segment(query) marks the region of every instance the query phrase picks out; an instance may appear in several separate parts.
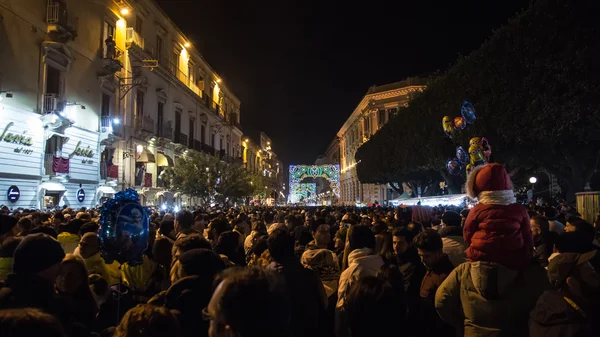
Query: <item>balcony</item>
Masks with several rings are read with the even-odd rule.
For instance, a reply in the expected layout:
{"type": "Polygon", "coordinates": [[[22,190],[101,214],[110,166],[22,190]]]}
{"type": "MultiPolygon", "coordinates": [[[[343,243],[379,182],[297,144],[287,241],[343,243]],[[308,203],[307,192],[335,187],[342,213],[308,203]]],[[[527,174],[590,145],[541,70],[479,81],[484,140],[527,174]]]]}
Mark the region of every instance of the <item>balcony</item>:
{"type": "Polygon", "coordinates": [[[180,145],[188,146],[188,137],[187,135],[183,133],[179,133],[178,137],[176,133],[175,138],[175,143],[182,144],[180,145]]]}
{"type": "Polygon", "coordinates": [[[201,147],[201,152],[203,152],[207,154],[214,155],[215,155],[215,149],[211,146],[207,144],[202,144],[201,147]]]}
{"type": "Polygon", "coordinates": [[[101,133],[106,134],[111,134],[120,137],[124,136],[123,135],[123,127],[118,118],[119,117],[105,116],[101,116],[101,133]]]}
{"type": "Polygon", "coordinates": [[[154,128],[154,121],[151,117],[147,116],[137,116],[135,120],[135,129],[138,131],[146,132],[152,134],[154,134],[155,129],[154,128]]]}
{"type": "Polygon", "coordinates": [[[188,87],[198,96],[201,98],[203,98],[202,92],[203,93],[197,85],[191,81],[189,81],[188,87]]]}
{"type": "Polygon", "coordinates": [[[57,114],[63,111],[64,107],[64,102],[60,96],[56,94],[45,94],[43,97],[43,113],[46,114],[57,113],[57,114]]]}
{"type": "Polygon", "coordinates": [[[115,164],[115,160],[112,165],[109,165],[105,162],[101,162],[100,169],[100,178],[104,180],[118,180],[119,167],[120,166],[115,164]]]}
{"type": "Polygon", "coordinates": [[[45,175],[54,176],[58,174],[68,174],[70,169],[70,162],[69,158],[59,157],[52,154],[44,154],[44,165],[45,175]]]}
{"type": "Polygon", "coordinates": [[[47,0],[47,13],[46,22],[48,25],[48,33],[51,39],[56,42],[65,43],[76,38],[78,33],[69,24],[67,7],[65,1],[57,0],[47,0]]]}
{"type": "Polygon", "coordinates": [[[209,97],[207,93],[206,92],[202,92],[201,98],[204,104],[208,107],[209,105],[209,97]]]}
{"type": "Polygon", "coordinates": [[[162,137],[169,140],[173,140],[173,128],[169,125],[164,125],[162,128],[162,132],[161,137],[162,137]]]}
{"type": "Polygon", "coordinates": [[[125,52],[121,49],[116,46],[114,40],[106,40],[102,52],[102,69],[98,72],[98,76],[104,76],[113,75],[121,70],[125,61],[125,52]]]}
{"type": "Polygon", "coordinates": [[[145,45],[143,37],[131,27],[130,27],[126,29],[126,44],[127,48],[129,48],[134,45],[143,50],[145,49],[145,45]]]}

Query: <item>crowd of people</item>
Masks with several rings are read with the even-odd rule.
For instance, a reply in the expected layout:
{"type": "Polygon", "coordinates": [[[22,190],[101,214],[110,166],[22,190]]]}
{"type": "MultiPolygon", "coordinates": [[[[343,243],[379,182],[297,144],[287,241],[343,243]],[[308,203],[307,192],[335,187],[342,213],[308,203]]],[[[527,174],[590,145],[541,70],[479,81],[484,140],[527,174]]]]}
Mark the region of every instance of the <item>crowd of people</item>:
{"type": "Polygon", "coordinates": [[[175,213],[153,211],[150,221],[151,236],[141,264],[105,260],[98,232],[99,213],[92,209],[64,209],[53,213],[1,208],[0,226],[0,336],[113,336],[117,337],[268,336],[354,337],[390,335],[405,336],[600,336],[600,292],[598,228],[600,219],[593,224],[582,219],[573,209],[561,206],[524,206],[516,202],[508,174],[500,164],[488,164],[472,173],[467,183],[468,194],[479,201],[474,207],[424,206],[390,208],[318,207],[273,207],[235,208],[223,210],[188,208],[175,213]]]}

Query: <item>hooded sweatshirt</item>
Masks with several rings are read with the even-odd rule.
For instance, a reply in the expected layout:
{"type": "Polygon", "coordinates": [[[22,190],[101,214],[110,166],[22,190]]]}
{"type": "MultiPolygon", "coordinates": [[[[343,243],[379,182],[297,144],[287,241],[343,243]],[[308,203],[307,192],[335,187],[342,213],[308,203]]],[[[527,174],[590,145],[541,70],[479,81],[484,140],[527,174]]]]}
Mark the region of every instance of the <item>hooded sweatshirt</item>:
{"type": "Polygon", "coordinates": [[[354,249],[348,256],[348,267],[341,275],[338,290],[338,299],[336,307],[341,308],[344,306],[346,297],[353,283],[354,282],[367,276],[376,276],[379,268],[385,263],[380,255],[372,255],[373,250],[369,248],[354,249]]]}
{"type": "Polygon", "coordinates": [[[488,336],[499,337],[516,337],[528,335],[528,315],[543,291],[550,288],[546,272],[543,268],[537,265],[532,265],[522,271],[512,270],[498,263],[484,262],[466,262],[455,268],[438,289],[435,298],[435,306],[440,316],[446,323],[454,326],[457,330],[457,334],[467,337],[484,337],[488,336]]]}

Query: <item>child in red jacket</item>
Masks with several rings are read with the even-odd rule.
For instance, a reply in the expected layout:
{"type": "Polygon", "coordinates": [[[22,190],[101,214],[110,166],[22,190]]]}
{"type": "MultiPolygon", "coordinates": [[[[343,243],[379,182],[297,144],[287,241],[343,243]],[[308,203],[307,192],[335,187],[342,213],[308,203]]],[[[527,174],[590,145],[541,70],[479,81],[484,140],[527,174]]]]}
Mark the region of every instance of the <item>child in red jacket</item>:
{"type": "Polygon", "coordinates": [[[512,188],[512,183],[508,174],[502,164],[492,163],[475,168],[469,175],[466,185],[468,195],[472,198],[478,198],[478,204],[472,208],[465,222],[463,233],[465,242],[468,247],[466,254],[470,261],[486,261],[498,263],[512,269],[521,270],[529,266],[533,244],[533,240],[530,228],[530,220],[526,208],[522,205],[517,203],[512,188]]]}

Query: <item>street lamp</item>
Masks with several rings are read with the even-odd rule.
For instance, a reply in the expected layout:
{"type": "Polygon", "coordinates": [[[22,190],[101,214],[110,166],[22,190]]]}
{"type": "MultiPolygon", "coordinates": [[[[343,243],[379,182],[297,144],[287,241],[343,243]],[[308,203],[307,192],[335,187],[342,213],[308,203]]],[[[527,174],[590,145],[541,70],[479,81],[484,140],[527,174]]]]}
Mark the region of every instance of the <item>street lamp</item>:
{"type": "Polygon", "coordinates": [[[533,200],[535,185],[536,181],[537,183],[537,178],[533,176],[529,178],[529,181],[532,185],[532,190],[531,188],[532,194],[532,200],[533,200]]]}

